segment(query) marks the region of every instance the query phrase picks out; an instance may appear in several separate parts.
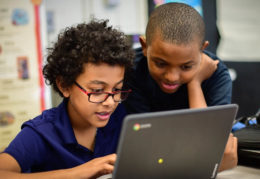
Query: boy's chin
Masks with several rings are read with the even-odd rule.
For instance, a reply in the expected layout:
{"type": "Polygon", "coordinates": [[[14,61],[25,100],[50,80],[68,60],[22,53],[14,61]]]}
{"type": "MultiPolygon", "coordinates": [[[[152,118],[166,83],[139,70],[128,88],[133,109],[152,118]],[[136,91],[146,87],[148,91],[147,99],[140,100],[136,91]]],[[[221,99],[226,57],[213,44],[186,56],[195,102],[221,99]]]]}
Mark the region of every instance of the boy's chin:
{"type": "Polygon", "coordinates": [[[178,91],[179,88],[177,88],[173,90],[169,90],[162,87],[159,88],[163,91],[163,92],[168,94],[172,94],[178,91]]]}

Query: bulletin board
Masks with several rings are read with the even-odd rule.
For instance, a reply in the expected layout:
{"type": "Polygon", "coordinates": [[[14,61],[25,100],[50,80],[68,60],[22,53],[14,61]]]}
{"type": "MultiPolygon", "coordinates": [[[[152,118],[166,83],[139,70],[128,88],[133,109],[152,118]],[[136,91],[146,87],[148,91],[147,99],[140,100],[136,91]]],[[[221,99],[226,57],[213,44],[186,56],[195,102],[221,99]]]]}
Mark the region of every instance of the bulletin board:
{"type": "Polygon", "coordinates": [[[40,5],[41,1],[27,0],[1,0],[0,13],[0,151],[4,150],[4,149],[17,134],[20,131],[22,123],[38,115],[45,109],[44,90],[44,82],[42,74],[42,53],[40,23],[40,5]]]}

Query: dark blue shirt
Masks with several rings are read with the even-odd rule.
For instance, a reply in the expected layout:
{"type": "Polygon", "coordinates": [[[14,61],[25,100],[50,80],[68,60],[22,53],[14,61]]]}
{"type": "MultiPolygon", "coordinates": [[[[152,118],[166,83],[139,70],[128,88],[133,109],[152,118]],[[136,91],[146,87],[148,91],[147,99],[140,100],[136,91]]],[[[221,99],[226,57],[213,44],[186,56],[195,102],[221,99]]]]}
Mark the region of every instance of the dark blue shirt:
{"type": "Polygon", "coordinates": [[[120,104],[112,115],[107,125],[105,127],[97,129],[94,151],[91,151],[78,143],[75,137],[69,118],[67,111],[67,103],[65,99],[57,108],[53,108],[45,111],[39,116],[22,124],[22,130],[4,151],[14,157],[19,164],[23,172],[31,172],[46,171],[70,168],[84,163],[95,158],[107,155],[116,152],[117,143],[120,132],[122,120],[126,113],[120,104]]]}
{"type": "MultiPolygon", "coordinates": [[[[133,91],[132,92],[124,103],[128,113],[136,113],[156,111],[172,110],[177,109],[189,108],[187,85],[182,85],[178,91],[172,94],[164,93],[157,84],[152,78],[149,72],[146,58],[143,54],[141,48],[137,48],[136,51],[135,67],[133,72],[128,82],[129,86],[133,91]]],[[[220,61],[217,69],[209,79],[205,80],[202,84],[202,89],[208,106],[227,104],[231,103],[232,86],[232,82],[227,68],[221,60],[211,53],[204,51],[208,56],[215,60],[217,59],[220,61]]]]}

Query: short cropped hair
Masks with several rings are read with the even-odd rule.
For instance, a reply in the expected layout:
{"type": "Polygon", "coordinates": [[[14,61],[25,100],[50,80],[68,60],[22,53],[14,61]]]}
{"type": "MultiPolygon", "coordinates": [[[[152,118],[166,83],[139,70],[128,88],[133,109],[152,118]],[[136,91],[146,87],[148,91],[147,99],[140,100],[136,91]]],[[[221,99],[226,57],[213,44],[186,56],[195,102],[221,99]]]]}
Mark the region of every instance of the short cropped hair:
{"type": "Polygon", "coordinates": [[[131,44],[125,35],[120,31],[115,29],[108,25],[108,20],[99,20],[93,19],[90,23],[86,24],[86,23],[79,24],[75,27],[69,27],[59,34],[58,39],[53,48],[49,48],[48,51],[47,62],[43,69],[43,75],[44,75],[46,84],[50,84],[56,92],[58,92],[61,97],[63,96],[56,83],[57,78],[59,80],[63,88],[67,88],[73,85],[76,79],[83,71],[83,65],[87,63],[99,64],[104,63],[108,64],[112,66],[118,65],[125,68],[125,74],[132,69],[134,54],[131,44]]]}
{"type": "Polygon", "coordinates": [[[146,39],[148,46],[152,43],[155,33],[159,32],[163,41],[175,44],[187,44],[196,40],[202,45],[204,41],[205,35],[205,25],[203,19],[199,13],[195,9],[190,6],[183,3],[167,3],[157,7],[151,14],[146,29],[146,39]]]}

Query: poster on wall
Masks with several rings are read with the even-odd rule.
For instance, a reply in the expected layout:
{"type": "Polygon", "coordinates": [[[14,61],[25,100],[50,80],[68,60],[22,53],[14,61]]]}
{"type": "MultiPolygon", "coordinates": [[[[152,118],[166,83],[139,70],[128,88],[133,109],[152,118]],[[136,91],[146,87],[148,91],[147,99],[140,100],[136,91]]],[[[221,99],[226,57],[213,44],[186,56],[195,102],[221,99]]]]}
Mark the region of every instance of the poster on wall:
{"type": "Polygon", "coordinates": [[[40,1],[26,0],[1,0],[0,13],[0,151],[4,150],[4,149],[17,134],[20,131],[22,123],[40,114],[45,107],[44,92],[44,83],[41,70],[42,68],[42,62],[40,30],[40,14],[39,10],[40,6],[40,1]]]}

